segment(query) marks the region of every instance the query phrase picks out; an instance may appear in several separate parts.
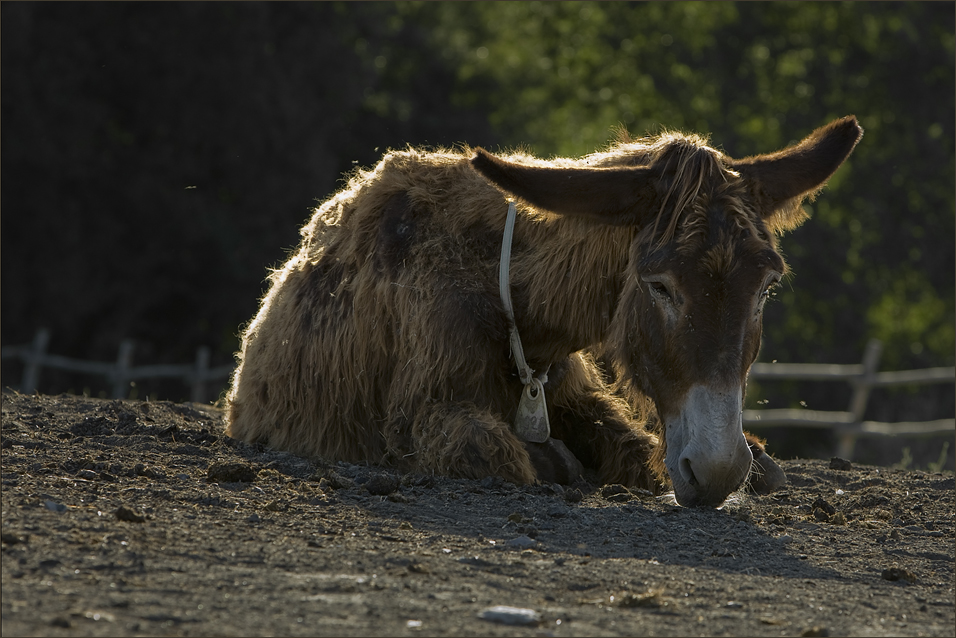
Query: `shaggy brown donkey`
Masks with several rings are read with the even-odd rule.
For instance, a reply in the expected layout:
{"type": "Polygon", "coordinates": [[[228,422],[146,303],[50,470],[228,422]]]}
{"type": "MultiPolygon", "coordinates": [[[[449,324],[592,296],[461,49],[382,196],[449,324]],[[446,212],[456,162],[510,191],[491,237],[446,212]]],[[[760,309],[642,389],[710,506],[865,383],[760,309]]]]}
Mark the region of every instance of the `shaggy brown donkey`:
{"type": "Polygon", "coordinates": [[[510,481],[572,480],[583,465],[598,470],[601,480],[658,491],[667,474],[681,505],[718,505],[746,481],[753,465],[759,486],[771,489],[785,480],[758,440],[742,432],[742,403],[748,372],[759,348],[764,301],[786,271],[774,237],[806,220],[801,201],[817,192],[851,152],[863,132],[851,116],[822,127],[798,144],[773,154],[734,160],[696,136],[673,133],[616,146],[581,159],[542,160],[518,154],[499,159],[480,149],[430,152],[413,149],[389,152],[372,171],[356,173],[345,189],[320,206],[302,232],[300,248],[271,278],[271,287],[246,330],[228,398],[228,435],[330,460],[362,461],[462,477],[499,476],[510,481]],[[518,438],[514,424],[525,388],[516,365],[498,275],[509,199],[518,202],[508,281],[524,358],[544,385],[551,436],[540,443],[518,438]]]}

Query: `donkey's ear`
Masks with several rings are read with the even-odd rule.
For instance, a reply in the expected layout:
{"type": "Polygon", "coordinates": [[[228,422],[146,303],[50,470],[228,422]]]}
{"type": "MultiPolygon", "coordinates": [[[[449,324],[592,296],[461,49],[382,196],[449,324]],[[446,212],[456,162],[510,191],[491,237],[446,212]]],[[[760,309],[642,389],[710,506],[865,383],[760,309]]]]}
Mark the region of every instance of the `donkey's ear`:
{"type": "Polygon", "coordinates": [[[753,184],[765,221],[772,230],[779,231],[790,230],[800,225],[808,217],[800,204],[805,197],[812,197],[816,194],[850,154],[864,133],[853,115],[835,121],[816,130],[798,144],[775,153],[731,161],[730,165],[753,184]]]}
{"type": "Polygon", "coordinates": [[[572,215],[590,218],[597,222],[614,225],[642,225],[651,211],[657,211],[653,205],[657,195],[655,187],[657,176],[653,169],[645,167],[599,168],[553,167],[532,166],[508,162],[494,156],[480,148],[475,148],[476,154],[471,161],[472,167],[501,189],[526,201],[537,208],[564,215],[572,215]]]}

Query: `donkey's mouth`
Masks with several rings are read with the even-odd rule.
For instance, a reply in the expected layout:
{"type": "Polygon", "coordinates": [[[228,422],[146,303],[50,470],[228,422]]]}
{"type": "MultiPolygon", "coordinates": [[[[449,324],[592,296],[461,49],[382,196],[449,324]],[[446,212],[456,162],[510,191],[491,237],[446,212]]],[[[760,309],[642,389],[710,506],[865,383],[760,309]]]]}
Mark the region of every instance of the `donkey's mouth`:
{"type": "Polygon", "coordinates": [[[728,496],[743,484],[750,472],[753,456],[742,430],[742,392],[739,386],[726,389],[695,385],[688,392],[678,414],[666,419],[667,454],[664,462],[673,485],[676,499],[682,506],[720,506],[728,496]]]}

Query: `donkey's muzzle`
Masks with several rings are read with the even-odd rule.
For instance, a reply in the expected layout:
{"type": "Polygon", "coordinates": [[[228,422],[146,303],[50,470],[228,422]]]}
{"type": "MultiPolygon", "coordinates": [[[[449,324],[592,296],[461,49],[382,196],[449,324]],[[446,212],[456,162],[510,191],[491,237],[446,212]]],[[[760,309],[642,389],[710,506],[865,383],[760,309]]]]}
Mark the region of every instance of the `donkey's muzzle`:
{"type": "Polygon", "coordinates": [[[750,470],[753,456],[742,431],[742,393],[741,388],[719,389],[697,384],[691,388],[678,415],[671,419],[666,419],[667,452],[665,463],[672,482],[678,503],[685,506],[718,506],[745,482],[750,470]]]}

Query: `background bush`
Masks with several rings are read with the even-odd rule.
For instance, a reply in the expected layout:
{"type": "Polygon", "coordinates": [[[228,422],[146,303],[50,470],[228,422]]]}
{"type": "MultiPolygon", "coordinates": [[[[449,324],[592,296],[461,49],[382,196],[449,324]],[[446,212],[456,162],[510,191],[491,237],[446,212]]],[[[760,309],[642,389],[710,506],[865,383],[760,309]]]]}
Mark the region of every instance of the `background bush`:
{"type": "MultiPolygon", "coordinates": [[[[603,147],[621,125],[637,136],[667,127],[711,133],[714,143],[734,157],[776,150],[836,117],[856,113],[866,131],[863,141],[812,208],[813,219],[781,243],[795,276],[766,310],[764,360],[858,363],[869,337],[885,341],[884,370],[954,364],[954,5],[950,3],[347,3],[5,3],[1,4],[2,144],[2,342],[27,343],[39,325],[52,329],[51,352],[86,359],[112,360],[121,338],[135,338],[137,363],[190,362],[199,344],[214,347],[214,365],[231,361],[241,324],[253,317],[268,268],[282,262],[310,208],[336,190],[345,171],[373,163],[387,147],[468,143],[492,148],[522,146],[541,155],[581,155],[603,147]]],[[[875,394],[868,419],[940,418],[953,415],[953,389],[949,386],[875,394]]],[[[751,394],[782,408],[802,400],[815,409],[845,409],[850,390],[836,383],[753,389],[751,394]]],[[[78,390],[98,382],[44,372],[45,391],[78,390]]],[[[18,379],[19,369],[5,361],[4,378],[18,379]]]]}

